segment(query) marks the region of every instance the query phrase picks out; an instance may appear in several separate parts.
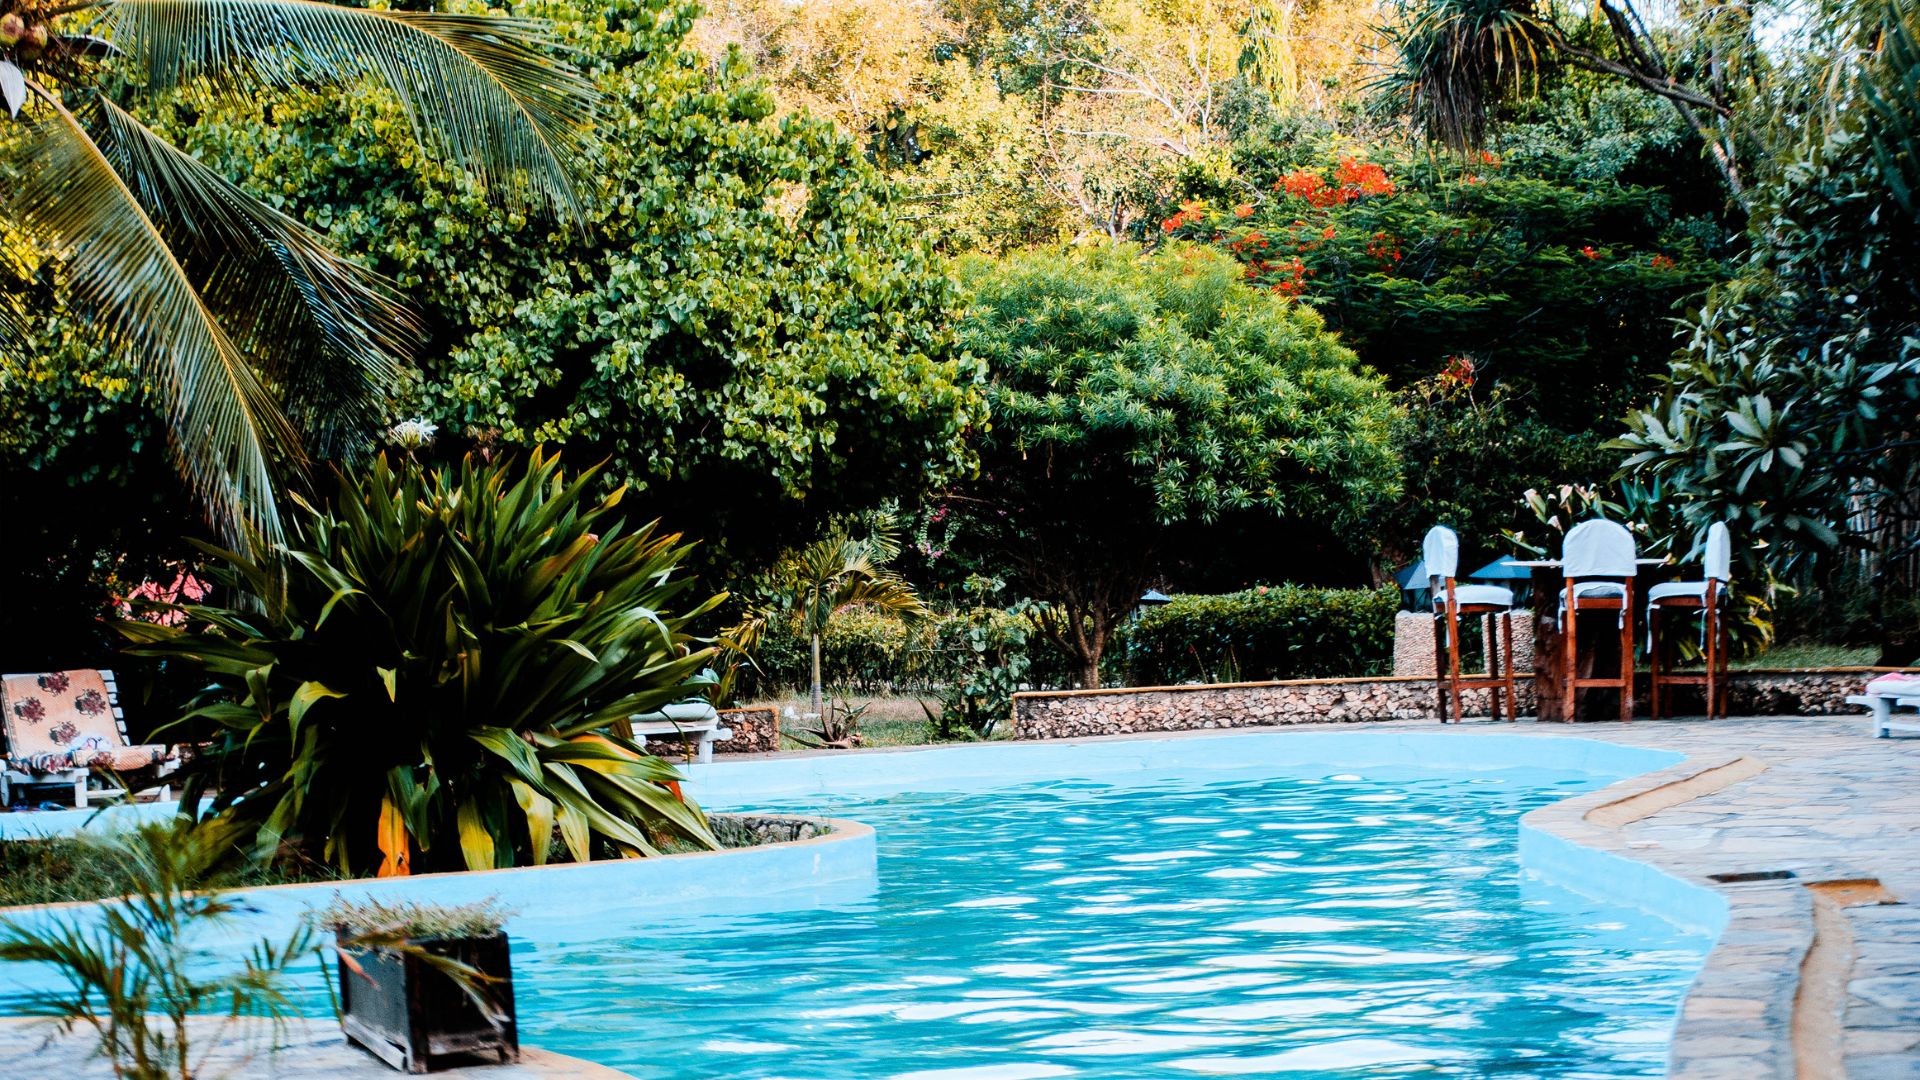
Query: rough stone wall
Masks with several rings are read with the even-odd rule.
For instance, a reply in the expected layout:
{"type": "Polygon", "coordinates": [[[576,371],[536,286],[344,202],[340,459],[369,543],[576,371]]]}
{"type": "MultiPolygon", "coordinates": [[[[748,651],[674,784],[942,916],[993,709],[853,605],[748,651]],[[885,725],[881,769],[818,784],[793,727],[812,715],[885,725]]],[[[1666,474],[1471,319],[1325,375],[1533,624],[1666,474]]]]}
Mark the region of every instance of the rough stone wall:
{"type": "MultiPolygon", "coordinates": [[[[719,710],[721,726],[732,730],[731,738],[714,741],[713,748],[716,753],[749,753],[770,752],[779,749],[779,718],[776,709],[770,705],[744,708],[719,710]]],[[[646,751],[669,761],[687,761],[694,744],[670,735],[650,739],[646,744],[646,751]]]]}
{"type": "Polygon", "coordinates": [[[772,705],[720,710],[721,723],[734,733],[729,739],[717,741],[713,746],[717,753],[754,753],[771,752],[779,749],[779,717],[777,709],[772,705]]]}
{"type": "MultiPolygon", "coordinates": [[[[1280,682],[1082,692],[1028,693],[1015,695],[1015,737],[1033,739],[1312,723],[1338,723],[1435,718],[1436,691],[1433,679],[1382,678],[1280,682]]],[[[1839,669],[1828,671],[1756,671],[1731,673],[1726,684],[1731,715],[1842,715],[1859,710],[1843,701],[1875,673],[1866,669],[1839,669]]],[[[1468,718],[1488,715],[1487,692],[1468,691],[1463,711],[1468,718]]],[[[1523,716],[1533,711],[1533,678],[1523,676],[1516,687],[1523,716]]],[[[1698,714],[1697,688],[1676,689],[1682,708],[1698,714]]],[[[1645,675],[1636,694],[1639,713],[1646,714],[1645,675]]]]}
{"type": "MultiPolygon", "coordinates": [[[[1436,673],[1436,664],[1434,634],[1437,623],[1428,612],[1401,612],[1396,614],[1393,673],[1396,677],[1433,677],[1436,673]]],[[[1534,619],[1531,611],[1522,609],[1512,612],[1512,641],[1515,672],[1526,673],[1533,671],[1534,619]]]]}
{"type": "Polygon", "coordinates": [[[1392,674],[1397,677],[1433,677],[1436,673],[1435,642],[1434,638],[1435,620],[1428,612],[1403,611],[1396,614],[1392,674]]]}
{"type": "Polygon", "coordinates": [[[718,813],[709,815],[710,829],[724,848],[736,848],[809,839],[831,833],[833,829],[823,821],[806,818],[790,818],[718,813]]]}

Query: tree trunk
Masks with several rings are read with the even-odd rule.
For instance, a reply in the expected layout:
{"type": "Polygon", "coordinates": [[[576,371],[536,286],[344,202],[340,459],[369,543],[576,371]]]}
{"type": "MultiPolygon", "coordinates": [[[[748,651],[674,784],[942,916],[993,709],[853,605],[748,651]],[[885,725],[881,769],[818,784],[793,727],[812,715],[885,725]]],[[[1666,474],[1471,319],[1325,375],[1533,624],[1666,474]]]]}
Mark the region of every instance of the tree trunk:
{"type": "Polygon", "coordinates": [[[817,722],[823,716],[823,697],[821,655],[821,636],[818,632],[811,634],[811,710],[817,722]]]}
{"type": "Polygon", "coordinates": [[[1090,654],[1083,658],[1079,678],[1082,689],[1100,689],[1099,663],[1100,655],[1099,650],[1090,650],[1090,654]]]}

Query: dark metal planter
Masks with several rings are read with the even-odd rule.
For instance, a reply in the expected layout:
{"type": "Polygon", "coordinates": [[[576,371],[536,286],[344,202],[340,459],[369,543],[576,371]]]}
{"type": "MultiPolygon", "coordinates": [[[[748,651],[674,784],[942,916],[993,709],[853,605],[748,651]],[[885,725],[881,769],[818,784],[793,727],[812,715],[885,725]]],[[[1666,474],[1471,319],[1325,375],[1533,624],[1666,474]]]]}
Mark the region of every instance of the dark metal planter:
{"type": "Polygon", "coordinates": [[[489,1018],[449,976],[418,956],[376,950],[358,953],[354,959],[362,972],[353,971],[344,958],[338,963],[342,1019],[345,1036],[400,1071],[422,1073],[469,1063],[474,1055],[496,1055],[503,1063],[520,1059],[507,934],[499,933],[491,937],[415,942],[433,953],[468,963],[490,979],[479,988],[495,1005],[495,1015],[489,1018]]]}

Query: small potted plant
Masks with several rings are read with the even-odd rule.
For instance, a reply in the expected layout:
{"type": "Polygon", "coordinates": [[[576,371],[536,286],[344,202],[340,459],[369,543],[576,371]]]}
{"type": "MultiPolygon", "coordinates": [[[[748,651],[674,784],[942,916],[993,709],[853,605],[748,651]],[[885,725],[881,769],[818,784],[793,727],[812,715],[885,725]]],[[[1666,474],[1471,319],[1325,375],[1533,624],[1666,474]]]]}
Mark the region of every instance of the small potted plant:
{"type": "Polygon", "coordinates": [[[467,905],[447,906],[340,899],[316,915],[316,922],[335,934],[339,985],[339,1011],[346,1036],[395,1068],[413,1074],[454,1066],[477,1055],[497,1055],[502,1062],[519,1060],[508,938],[502,929],[508,913],[493,899],[467,905]]]}

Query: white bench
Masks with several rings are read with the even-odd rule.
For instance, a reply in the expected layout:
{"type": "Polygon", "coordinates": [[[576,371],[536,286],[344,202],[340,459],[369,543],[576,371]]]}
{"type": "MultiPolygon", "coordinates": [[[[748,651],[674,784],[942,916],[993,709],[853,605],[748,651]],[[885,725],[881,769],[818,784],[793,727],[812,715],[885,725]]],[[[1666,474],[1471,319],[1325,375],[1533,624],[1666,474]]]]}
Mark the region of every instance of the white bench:
{"type": "Polygon", "coordinates": [[[629,722],[634,737],[643,744],[648,736],[679,736],[684,742],[697,740],[696,761],[703,763],[712,762],[712,742],[732,737],[731,729],[720,726],[720,718],[712,705],[704,702],[687,702],[665,706],[657,712],[631,715],[629,722]]]}
{"type": "Polygon", "coordinates": [[[1876,738],[1889,738],[1894,730],[1920,733],[1920,714],[1909,715],[1905,714],[1896,715],[1891,711],[1896,706],[1920,708],[1920,696],[1899,696],[1880,694],[1862,694],[1846,697],[1846,703],[1867,707],[1876,738]]]}

